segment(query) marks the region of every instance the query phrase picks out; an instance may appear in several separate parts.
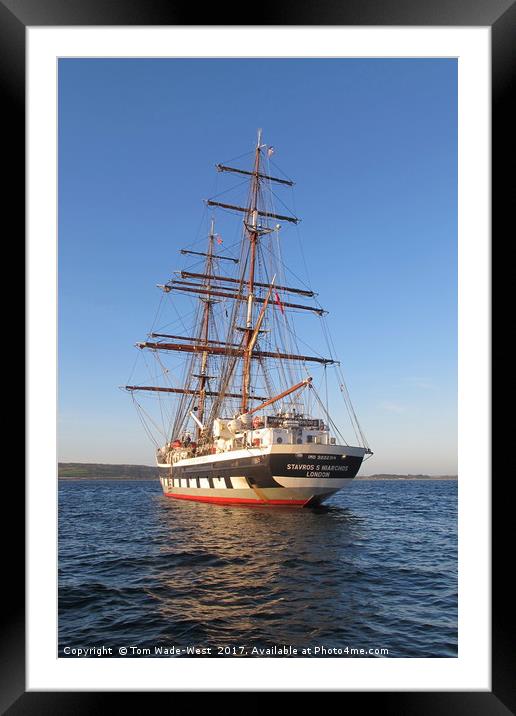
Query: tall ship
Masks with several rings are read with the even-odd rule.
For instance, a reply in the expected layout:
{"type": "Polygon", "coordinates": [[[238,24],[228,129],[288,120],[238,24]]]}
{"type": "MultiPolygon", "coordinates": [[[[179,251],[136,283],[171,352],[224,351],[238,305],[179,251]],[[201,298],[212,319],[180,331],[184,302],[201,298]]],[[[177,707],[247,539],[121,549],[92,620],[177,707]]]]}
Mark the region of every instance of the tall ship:
{"type": "Polygon", "coordinates": [[[179,250],[187,265],[158,287],[162,292],[161,304],[150,334],[135,346],[141,351],[153,384],[131,382],[124,387],[131,395],[146,430],[156,444],[157,469],[165,497],[214,503],[262,506],[317,506],[353,481],[365,459],[372,454],[354,411],[325,318],[327,311],[319,304],[316,291],[297,277],[295,269],[306,263],[297,230],[299,220],[289,208],[285,195],[295,183],[276,167],[273,147],[264,143],[259,129],[257,142],[243,166],[217,165],[218,178],[237,182],[236,186],[225,187],[205,202],[206,232],[202,240],[179,250]],[[349,444],[331,414],[339,397],[338,419],[348,418],[355,438],[349,444]],[[143,397],[152,398],[155,417],[144,404],[143,397]],[[235,204],[230,192],[237,193],[240,201],[235,204]],[[319,321],[318,331],[310,324],[319,321]]]}

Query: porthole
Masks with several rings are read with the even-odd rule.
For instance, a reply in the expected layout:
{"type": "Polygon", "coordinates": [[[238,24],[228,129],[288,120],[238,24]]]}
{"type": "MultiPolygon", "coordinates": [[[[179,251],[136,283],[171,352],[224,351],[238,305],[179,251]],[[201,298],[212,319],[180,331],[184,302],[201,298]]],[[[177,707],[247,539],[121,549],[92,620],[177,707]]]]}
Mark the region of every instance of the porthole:
{"type": "Polygon", "coordinates": [[[303,440],[302,442],[302,438],[297,438],[297,444],[302,444],[303,440]]]}
{"type": "Polygon", "coordinates": [[[280,437],[277,438],[277,443],[281,444],[283,441],[284,440],[280,437]]]}

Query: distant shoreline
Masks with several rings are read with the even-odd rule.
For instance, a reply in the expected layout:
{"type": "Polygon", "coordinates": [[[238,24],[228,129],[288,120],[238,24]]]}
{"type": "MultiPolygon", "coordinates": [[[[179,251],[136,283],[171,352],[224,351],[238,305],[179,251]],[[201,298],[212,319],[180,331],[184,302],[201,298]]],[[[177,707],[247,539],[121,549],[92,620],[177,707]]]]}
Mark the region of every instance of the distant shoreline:
{"type": "MultiPolygon", "coordinates": [[[[63,480],[113,480],[150,481],[158,479],[157,468],[153,466],[86,463],[58,463],[58,479],[63,480]]],[[[374,474],[372,475],[358,475],[355,479],[361,481],[387,480],[391,481],[458,480],[456,475],[397,474],[374,474]]]]}

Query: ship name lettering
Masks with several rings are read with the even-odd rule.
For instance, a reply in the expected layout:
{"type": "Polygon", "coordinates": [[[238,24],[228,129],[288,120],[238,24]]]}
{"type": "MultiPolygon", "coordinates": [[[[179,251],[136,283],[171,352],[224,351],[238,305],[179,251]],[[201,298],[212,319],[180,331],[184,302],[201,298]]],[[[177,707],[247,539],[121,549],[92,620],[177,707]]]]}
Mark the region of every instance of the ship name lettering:
{"type": "Polygon", "coordinates": [[[347,465],[329,465],[311,464],[289,463],[286,467],[287,470],[306,471],[313,471],[317,472],[322,471],[326,472],[343,471],[347,471],[349,466],[347,465]]]}

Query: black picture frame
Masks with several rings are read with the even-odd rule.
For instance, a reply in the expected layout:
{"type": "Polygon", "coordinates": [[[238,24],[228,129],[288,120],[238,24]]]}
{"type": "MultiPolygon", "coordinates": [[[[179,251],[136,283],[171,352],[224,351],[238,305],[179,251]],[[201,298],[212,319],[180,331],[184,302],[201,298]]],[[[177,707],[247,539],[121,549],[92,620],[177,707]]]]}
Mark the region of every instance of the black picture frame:
{"type": "MultiPolygon", "coordinates": [[[[492,35],[492,228],[500,243],[510,225],[509,215],[514,198],[514,154],[510,152],[516,120],[511,100],[515,96],[516,2],[512,0],[364,0],[358,3],[335,0],[320,0],[316,3],[277,2],[261,4],[260,15],[268,21],[257,24],[249,6],[231,9],[231,19],[218,4],[202,7],[203,22],[198,24],[199,8],[164,0],[0,0],[0,79],[3,97],[4,147],[13,153],[9,165],[9,181],[4,192],[4,206],[9,207],[9,216],[18,218],[20,239],[9,241],[10,249],[23,245],[25,205],[25,31],[27,26],[126,25],[311,25],[490,26],[492,35]]],[[[516,713],[516,672],[513,595],[505,583],[507,571],[513,571],[507,545],[515,545],[511,539],[512,501],[507,499],[505,478],[512,476],[500,474],[501,481],[492,483],[492,554],[493,576],[492,611],[492,692],[341,692],[346,707],[359,695],[362,706],[377,707],[382,714],[499,714],[516,713]]],[[[25,692],[24,485],[20,476],[6,474],[3,526],[7,528],[2,543],[10,558],[9,567],[4,563],[4,578],[1,637],[0,709],[11,716],[22,714],[81,714],[121,707],[120,698],[130,696],[132,709],[139,706],[140,693],[101,692],[25,692]],[[11,517],[7,526],[7,506],[11,517]]],[[[169,701],[174,693],[152,693],[169,701]]]]}

